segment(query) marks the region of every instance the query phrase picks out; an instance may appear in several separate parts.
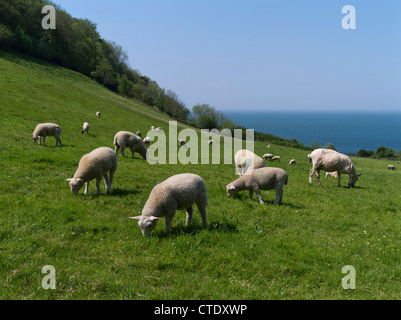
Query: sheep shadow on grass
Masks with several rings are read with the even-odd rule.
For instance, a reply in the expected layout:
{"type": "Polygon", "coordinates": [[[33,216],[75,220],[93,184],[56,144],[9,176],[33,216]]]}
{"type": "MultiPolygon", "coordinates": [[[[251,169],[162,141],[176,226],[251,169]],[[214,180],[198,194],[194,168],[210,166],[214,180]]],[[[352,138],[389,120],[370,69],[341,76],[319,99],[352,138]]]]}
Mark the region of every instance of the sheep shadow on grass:
{"type": "Polygon", "coordinates": [[[205,229],[201,222],[193,221],[189,224],[191,225],[187,226],[183,223],[179,223],[175,225],[173,224],[171,231],[167,234],[164,230],[158,230],[153,232],[152,235],[160,238],[174,237],[182,235],[195,235],[200,233],[205,230],[213,232],[235,233],[239,233],[236,224],[232,223],[226,221],[222,222],[215,221],[208,224],[208,225],[205,229]]]}
{"type": "Polygon", "coordinates": [[[117,189],[112,189],[109,193],[110,196],[124,197],[128,195],[136,195],[140,193],[138,190],[132,190],[116,188],[117,189]]]}

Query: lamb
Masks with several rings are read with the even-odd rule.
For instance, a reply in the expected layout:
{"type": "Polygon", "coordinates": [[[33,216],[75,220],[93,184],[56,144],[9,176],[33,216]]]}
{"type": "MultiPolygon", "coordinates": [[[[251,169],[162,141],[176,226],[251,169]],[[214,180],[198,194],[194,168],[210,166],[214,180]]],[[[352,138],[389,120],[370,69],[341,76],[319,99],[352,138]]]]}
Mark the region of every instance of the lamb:
{"type": "Polygon", "coordinates": [[[141,138],[134,134],[130,132],[126,131],[121,131],[117,132],[114,138],[114,143],[116,155],[121,148],[121,154],[124,158],[125,157],[124,153],[125,147],[129,147],[132,154],[132,158],[134,158],[135,151],[136,152],[138,152],[146,161],[147,151],[147,150],[141,138]]]}
{"type": "Polygon", "coordinates": [[[146,136],[148,137],[146,137],[143,139],[143,143],[144,143],[146,147],[149,147],[151,141],[150,137],[146,136]]]}
{"type": "Polygon", "coordinates": [[[189,173],[185,173],[175,175],[160,183],[153,188],[147,201],[142,211],[142,215],[130,218],[138,221],[138,224],[142,231],[143,236],[150,236],[151,231],[156,227],[157,222],[160,218],[165,217],[166,225],[166,233],[170,233],[172,221],[177,210],[186,210],[186,226],[192,221],[193,209],[192,207],[195,202],[201,214],[204,227],[207,227],[206,207],[208,202],[206,186],[202,178],[195,174],[189,173]]]}
{"type": "Polygon", "coordinates": [[[338,178],[338,174],[335,170],[335,172],[326,172],[325,178],[326,176],[326,178],[329,177],[338,178]]]}
{"type": "Polygon", "coordinates": [[[394,165],[388,165],[388,170],[395,170],[396,169],[394,165]]]}
{"type": "Polygon", "coordinates": [[[226,186],[227,196],[232,196],[241,191],[245,190],[249,190],[250,199],[252,199],[253,192],[255,192],[261,204],[264,204],[261,193],[261,190],[267,190],[276,189],[276,196],[273,205],[282,204],[283,186],[288,184],[288,175],[284,170],[280,168],[268,167],[263,168],[256,169],[249,175],[243,176],[232,182],[226,186]]]}
{"type": "Polygon", "coordinates": [[[111,148],[105,147],[100,147],[87,154],[82,157],[73,178],[65,180],[69,182],[71,192],[76,195],[85,183],[85,189],[84,194],[88,194],[89,182],[96,178],[97,194],[101,194],[100,187],[100,183],[103,177],[104,177],[106,188],[106,192],[109,193],[111,188],[114,174],[117,169],[117,155],[111,148]],[[109,177],[107,174],[109,171],[109,177]]]}
{"type": "Polygon", "coordinates": [[[60,126],[56,124],[50,123],[42,123],[37,125],[32,135],[33,141],[36,142],[39,138],[39,142],[41,146],[41,141],[43,137],[43,144],[45,147],[45,140],[47,136],[54,136],[56,140],[56,148],[58,145],[62,146],[61,140],[60,137],[62,131],[60,126]]]}
{"type": "Polygon", "coordinates": [[[162,131],[161,127],[160,127],[156,128],[157,133],[158,132],[161,132],[162,131]]]}
{"type": "Polygon", "coordinates": [[[96,111],[96,116],[100,118],[101,117],[101,113],[98,111],[97,113],[96,111]]]}
{"type": "Polygon", "coordinates": [[[296,160],[295,159],[291,159],[289,163],[289,165],[295,165],[296,164],[296,160]]]}
{"type": "Polygon", "coordinates": [[[321,187],[320,178],[319,180],[321,170],[328,172],[332,172],[336,171],[338,175],[338,187],[340,187],[341,174],[345,174],[349,175],[350,179],[347,188],[354,187],[354,186],[358,179],[361,174],[357,175],[354,165],[349,157],[336,151],[329,149],[316,149],[310,154],[310,158],[312,162],[312,168],[309,175],[309,183],[312,183],[312,178],[314,173],[316,172],[317,184],[321,187]]]}
{"type": "Polygon", "coordinates": [[[248,150],[244,149],[240,149],[242,150],[237,151],[234,158],[235,162],[235,166],[240,177],[243,175],[251,173],[253,169],[255,169],[265,167],[265,164],[263,159],[252,152],[248,150]]]}
{"type": "Polygon", "coordinates": [[[267,160],[268,158],[271,162],[271,160],[273,157],[273,155],[269,153],[265,154],[261,157],[267,160]]]}
{"type": "Polygon", "coordinates": [[[81,132],[82,135],[85,131],[87,135],[89,131],[89,126],[88,122],[84,122],[81,132]]]}
{"type": "Polygon", "coordinates": [[[208,145],[213,145],[214,141],[213,140],[209,140],[208,143],[208,145]]]}
{"type": "Polygon", "coordinates": [[[137,131],[136,134],[137,136],[142,138],[142,133],[139,131],[137,131]]]}
{"type": "Polygon", "coordinates": [[[179,141],[179,145],[182,146],[186,145],[186,144],[185,140],[181,139],[179,141]]]}
{"type": "Polygon", "coordinates": [[[281,157],[279,156],[275,156],[271,158],[271,161],[276,161],[280,162],[281,157]]]}

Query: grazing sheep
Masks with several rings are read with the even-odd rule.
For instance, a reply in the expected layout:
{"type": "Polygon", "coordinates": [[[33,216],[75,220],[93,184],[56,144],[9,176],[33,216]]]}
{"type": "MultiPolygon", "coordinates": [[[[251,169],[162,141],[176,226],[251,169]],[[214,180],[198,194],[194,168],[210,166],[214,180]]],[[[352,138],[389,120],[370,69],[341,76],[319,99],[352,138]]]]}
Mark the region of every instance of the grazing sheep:
{"type": "Polygon", "coordinates": [[[206,187],[204,181],[200,176],[190,173],[184,173],[175,175],[160,183],[153,188],[148,199],[145,204],[141,216],[131,217],[130,219],[138,220],[138,224],[141,229],[144,236],[149,236],[151,232],[155,227],[157,222],[161,217],[165,217],[166,225],[166,233],[170,232],[173,218],[175,214],[176,210],[186,210],[186,226],[191,222],[193,213],[193,205],[195,202],[201,214],[204,228],[207,226],[206,208],[208,199],[206,187]]]}
{"type": "Polygon", "coordinates": [[[39,142],[41,146],[41,141],[43,137],[43,144],[45,147],[45,140],[47,136],[54,136],[56,140],[56,148],[58,145],[62,146],[61,140],[60,137],[62,131],[60,126],[56,124],[50,123],[42,123],[37,125],[32,135],[33,141],[36,142],[39,138],[39,142]]]}
{"type": "Polygon", "coordinates": [[[214,141],[213,140],[209,140],[208,143],[208,145],[213,145],[214,141]]]}
{"type": "Polygon", "coordinates": [[[340,187],[341,174],[345,174],[349,175],[350,179],[348,184],[348,188],[354,186],[358,179],[361,174],[357,175],[354,165],[349,157],[336,151],[329,149],[316,149],[310,154],[310,158],[312,162],[312,168],[309,175],[309,183],[312,183],[312,178],[314,173],[316,172],[317,184],[321,187],[320,178],[319,180],[321,170],[328,172],[332,172],[336,171],[338,175],[338,186],[340,187]]]}
{"type": "Polygon", "coordinates": [[[271,158],[271,161],[276,161],[280,162],[281,157],[279,156],[275,156],[271,158]]]}
{"type": "Polygon", "coordinates": [[[151,130],[154,131],[155,129],[155,127],[153,126],[151,126],[151,130]]]}
{"type": "Polygon", "coordinates": [[[88,194],[89,183],[91,180],[96,179],[97,193],[100,194],[100,183],[103,177],[104,177],[106,188],[106,192],[109,193],[111,188],[114,174],[117,169],[117,155],[111,148],[105,147],[100,147],[87,154],[82,157],[73,178],[68,179],[71,191],[71,192],[76,195],[85,183],[85,189],[84,194],[88,194]],[[109,177],[107,174],[109,171],[109,177]]]}
{"type": "Polygon", "coordinates": [[[182,146],[186,145],[186,144],[185,140],[181,139],[179,141],[179,145],[182,146]]]}
{"type": "Polygon", "coordinates": [[[400,161],[397,161],[397,164],[400,164],[400,161]]]}
{"type": "Polygon", "coordinates": [[[82,135],[85,131],[87,135],[89,131],[89,126],[88,122],[84,122],[81,132],[82,135]]]}
{"type": "Polygon", "coordinates": [[[149,147],[151,141],[150,137],[146,136],[148,137],[146,137],[143,139],[143,143],[144,143],[146,147],[149,147]]]}
{"type": "Polygon", "coordinates": [[[268,159],[271,161],[273,157],[273,155],[268,153],[269,154],[265,154],[261,157],[267,160],[268,159]]]}
{"type": "Polygon", "coordinates": [[[157,133],[158,132],[161,132],[162,131],[161,127],[160,127],[156,128],[157,133]]]}
{"type": "Polygon", "coordinates": [[[276,195],[274,205],[278,204],[282,204],[283,186],[288,184],[288,175],[284,170],[280,168],[268,167],[256,169],[249,175],[243,176],[232,182],[226,186],[227,196],[232,196],[241,191],[245,190],[249,190],[250,199],[252,200],[253,192],[255,192],[261,204],[265,204],[262,199],[261,190],[267,190],[276,189],[276,195]]]}
{"type": "Polygon", "coordinates": [[[338,178],[338,174],[335,170],[334,172],[326,172],[325,176],[326,178],[329,177],[338,178]]]}
{"type": "Polygon", "coordinates": [[[100,118],[101,117],[101,113],[98,111],[97,113],[96,111],[96,116],[100,118]]]}
{"type": "Polygon", "coordinates": [[[396,169],[394,165],[388,165],[388,170],[395,170],[396,169]]]}
{"type": "Polygon", "coordinates": [[[244,149],[240,149],[242,150],[237,151],[234,158],[235,166],[240,177],[245,174],[247,173],[251,173],[253,169],[255,169],[265,167],[265,163],[263,159],[252,152],[248,150],[244,149]]]}
{"type": "Polygon", "coordinates": [[[134,134],[130,132],[126,131],[118,131],[114,137],[114,141],[115,151],[117,155],[119,150],[121,149],[121,155],[125,158],[124,151],[126,147],[130,148],[130,150],[132,154],[132,158],[134,158],[135,151],[136,152],[138,152],[146,161],[147,150],[141,138],[134,134]]]}
{"type": "Polygon", "coordinates": [[[138,132],[137,130],[136,135],[142,138],[142,134],[139,130],[138,132]]]}
{"type": "Polygon", "coordinates": [[[296,164],[296,160],[295,159],[291,159],[293,160],[290,160],[289,165],[295,165],[296,164]]]}
{"type": "Polygon", "coordinates": [[[270,144],[266,147],[269,148],[271,147],[270,144]]]}

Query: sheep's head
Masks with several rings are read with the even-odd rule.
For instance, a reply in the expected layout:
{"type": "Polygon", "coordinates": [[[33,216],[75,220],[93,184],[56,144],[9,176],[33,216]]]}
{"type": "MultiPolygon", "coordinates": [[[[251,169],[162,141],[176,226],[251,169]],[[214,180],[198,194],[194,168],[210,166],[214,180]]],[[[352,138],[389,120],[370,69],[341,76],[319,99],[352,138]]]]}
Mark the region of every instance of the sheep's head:
{"type": "Polygon", "coordinates": [[[71,191],[73,194],[77,194],[80,189],[81,189],[84,184],[84,180],[80,178],[73,178],[65,180],[68,181],[70,186],[71,191]]]}
{"type": "Polygon", "coordinates": [[[143,236],[150,236],[151,231],[155,228],[158,220],[161,218],[152,216],[148,216],[140,215],[142,216],[130,217],[130,219],[137,220],[138,222],[139,227],[141,228],[143,236]]]}
{"type": "Polygon", "coordinates": [[[358,181],[358,177],[362,175],[361,174],[357,175],[358,174],[354,174],[350,177],[350,181],[347,187],[349,188],[353,188],[354,187],[356,182],[358,181]]]}
{"type": "Polygon", "coordinates": [[[33,143],[34,141],[36,143],[38,139],[42,138],[38,135],[32,134],[33,143]]]}
{"type": "Polygon", "coordinates": [[[231,185],[233,184],[228,184],[226,187],[227,195],[228,197],[233,196],[236,192],[235,186],[231,185]]]}

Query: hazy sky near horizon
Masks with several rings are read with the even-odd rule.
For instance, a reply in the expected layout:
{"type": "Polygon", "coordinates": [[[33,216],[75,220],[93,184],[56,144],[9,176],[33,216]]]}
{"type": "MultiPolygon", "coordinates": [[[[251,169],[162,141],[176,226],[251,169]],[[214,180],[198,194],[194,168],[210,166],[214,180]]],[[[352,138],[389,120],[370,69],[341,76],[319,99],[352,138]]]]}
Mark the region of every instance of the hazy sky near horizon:
{"type": "Polygon", "coordinates": [[[122,46],[128,55],[130,67],[153,79],[162,87],[174,91],[190,110],[196,103],[206,103],[222,111],[247,110],[320,110],[324,111],[337,110],[341,111],[354,110],[366,111],[401,110],[401,0],[376,1],[368,0],[251,0],[247,1],[225,0],[53,0],[74,17],[88,19],[95,23],[102,38],[113,41],[122,46]],[[341,11],[344,5],[354,5],[356,12],[356,30],[344,30],[341,23],[344,16],[341,11]]]}

